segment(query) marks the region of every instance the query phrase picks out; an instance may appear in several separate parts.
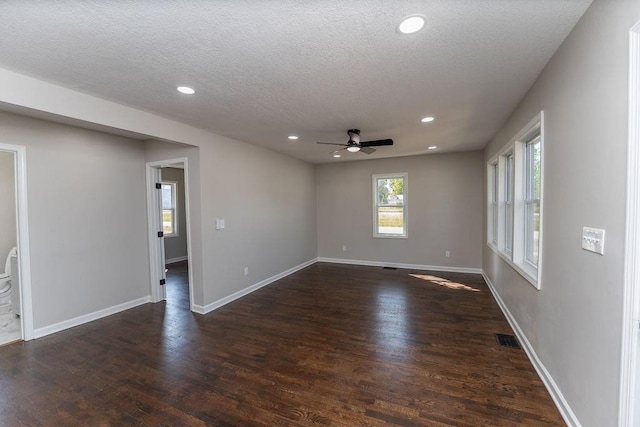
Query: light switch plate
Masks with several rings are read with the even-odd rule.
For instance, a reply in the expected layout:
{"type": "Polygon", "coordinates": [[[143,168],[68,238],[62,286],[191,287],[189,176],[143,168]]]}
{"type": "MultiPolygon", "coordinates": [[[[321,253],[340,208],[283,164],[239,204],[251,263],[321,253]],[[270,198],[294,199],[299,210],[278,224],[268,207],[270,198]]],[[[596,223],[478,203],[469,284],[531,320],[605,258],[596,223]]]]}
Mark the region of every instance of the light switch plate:
{"type": "Polygon", "coordinates": [[[582,242],[582,249],[603,255],[604,249],[605,230],[588,227],[583,227],[582,242]]]}
{"type": "Polygon", "coordinates": [[[217,219],[216,218],[215,223],[216,230],[224,229],[225,227],[225,223],[224,219],[217,219]]]}

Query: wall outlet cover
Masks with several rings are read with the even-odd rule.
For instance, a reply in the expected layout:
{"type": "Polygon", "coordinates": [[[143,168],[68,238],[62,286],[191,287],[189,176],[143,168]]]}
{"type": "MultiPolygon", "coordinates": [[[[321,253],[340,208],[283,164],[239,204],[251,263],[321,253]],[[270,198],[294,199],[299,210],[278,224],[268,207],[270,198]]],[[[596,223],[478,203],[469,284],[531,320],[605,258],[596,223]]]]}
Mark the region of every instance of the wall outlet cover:
{"type": "Polygon", "coordinates": [[[603,255],[604,251],[605,233],[605,229],[600,229],[588,227],[583,227],[582,240],[582,249],[593,252],[598,254],[603,255]]]}

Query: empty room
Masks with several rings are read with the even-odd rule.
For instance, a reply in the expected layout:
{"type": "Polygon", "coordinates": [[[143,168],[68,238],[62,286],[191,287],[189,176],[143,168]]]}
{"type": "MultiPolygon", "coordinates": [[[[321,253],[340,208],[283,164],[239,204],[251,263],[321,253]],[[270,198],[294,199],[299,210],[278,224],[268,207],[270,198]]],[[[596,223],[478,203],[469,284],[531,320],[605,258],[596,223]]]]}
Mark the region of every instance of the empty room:
{"type": "Polygon", "coordinates": [[[620,426],[640,426],[640,2],[636,0],[292,1],[7,1],[0,9],[0,425],[223,425],[620,426]]]}

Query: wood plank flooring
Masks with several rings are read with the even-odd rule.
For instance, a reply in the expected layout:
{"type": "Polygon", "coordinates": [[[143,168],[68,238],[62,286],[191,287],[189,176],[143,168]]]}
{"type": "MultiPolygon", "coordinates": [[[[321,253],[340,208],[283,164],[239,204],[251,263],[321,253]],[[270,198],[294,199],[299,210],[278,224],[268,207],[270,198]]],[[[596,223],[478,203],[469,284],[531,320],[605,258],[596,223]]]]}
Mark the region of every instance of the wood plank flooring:
{"type": "Polygon", "coordinates": [[[0,348],[0,425],[57,425],[278,426],[301,425],[370,426],[537,426],[565,424],[522,349],[498,347],[493,333],[512,333],[480,275],[409,271],[318,263],[203,316],[189,312],[185,265],[170,267],[167,303],[149,304],[53,335],[0,348]]]}

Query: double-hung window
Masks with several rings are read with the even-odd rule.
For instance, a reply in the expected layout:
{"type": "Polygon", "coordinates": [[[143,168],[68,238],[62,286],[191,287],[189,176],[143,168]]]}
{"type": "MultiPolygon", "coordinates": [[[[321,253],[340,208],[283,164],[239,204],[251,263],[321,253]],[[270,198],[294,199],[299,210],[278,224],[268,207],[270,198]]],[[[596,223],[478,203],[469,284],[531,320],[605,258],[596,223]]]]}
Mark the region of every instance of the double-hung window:
{"type": "Polygon", "coordinates": [[[165,237],[178,236],[176,203],[177,193],[177,182],[162,182],[161,187],[162,209],[162,220],[163,232],[165,237]]]}
{"type": "Polygon", "coordinates": [[[529,266],[537,269],[539,261],[540,212],[541,162],[541,138],[538,130],[525,144],[524,151],[525,177],[524,190],[525,232],[524,238],[525,244],[525,249],[524,260],[529,266]]]}
{"type": "Polygon", "coordinates": [[[374,233],[374,237],[391,237],[389,238],[407,237],[407,215],[408,173],[393,173],[395,174],[373,175],[373,192],[374,210],[373,214],[374,233]]]}
{"type": "Polygon", "coordinates": [[[489,191],[489,195],[488,197],[489,203],[488,207],[489,211],[488,216],[489,220],[488,227],[488,242],[496,246],[498,242],[499,206],[499,169],[497,161],[489,165],[488,175],[489,191]]]}
{"type": "Polygon", "coordinates": [[[543,180],[543,112],[541,112],[492,159],[488,162],[487,209],[487,244],[539,290],[540,288],[540,268],[542,244],[543,180]]]}
{"type": "Polygon", "coordinates": [[[504,204],[504,239],[503,250],[510,256],[513,250],[513,220],[514,208],[513,197],[514,193],[513,189],[514,173],[514,155],[512,151],[504,156],[504,181],[503,186],[504,192],[503,196],[504,204]]]}

